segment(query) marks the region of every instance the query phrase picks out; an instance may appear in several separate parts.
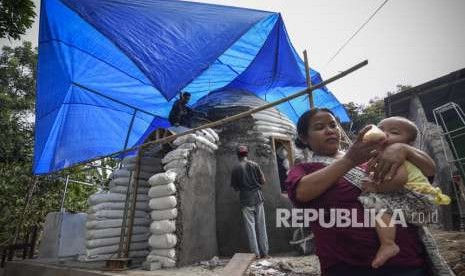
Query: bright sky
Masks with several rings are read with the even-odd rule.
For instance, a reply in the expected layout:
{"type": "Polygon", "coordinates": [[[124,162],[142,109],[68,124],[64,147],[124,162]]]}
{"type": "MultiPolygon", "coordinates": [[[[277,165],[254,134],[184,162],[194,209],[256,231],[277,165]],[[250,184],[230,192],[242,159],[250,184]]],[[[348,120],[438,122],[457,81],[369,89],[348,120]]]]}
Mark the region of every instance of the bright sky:
{"type": "MultiPolygon", "coordinates": [[[[332,62],[326,65],[328,61],[337,50],[361,25],[384,0],[288,0],[197,0],[201,2],[214,3],[281,12],[294,47],[300,53],[306,48],[309,53],[310,65],[327,78],[365,59],[370,61],[368,66],[328,86],[340,101],[345,102],[353,101],[359,103],[365,103],[375,96],[382,97],[389,91],[394,91],[397,84],[417,85],[465,67],[465,0],[391,0],[384,7],[332,62]]],[[[37,46],[38,20],[22,39],[31,41],[37,46]]],[[[1,46],[11,44],[6,40],[0,40],[1,46]]],[[[39,6],[39,0],[33,0],[39,6]]]]}

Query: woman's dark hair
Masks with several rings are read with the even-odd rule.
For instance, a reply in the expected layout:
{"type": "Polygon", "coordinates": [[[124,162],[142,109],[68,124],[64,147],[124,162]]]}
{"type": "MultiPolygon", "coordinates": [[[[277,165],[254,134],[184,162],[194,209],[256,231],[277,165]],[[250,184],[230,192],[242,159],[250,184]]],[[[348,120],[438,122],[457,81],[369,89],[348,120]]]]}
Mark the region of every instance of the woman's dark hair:
{"type": "Polygon", "coordinates": [[[313,116],[319,112],[325,112],[329,113],[333,116],[336,117],[332,111],[326,108],[315,108],[308,111],[307,111],[300,116],[297,123],[297,134],[298,134],[296,139],[295,142],[296,147],[303,149],[305,148],[309,148],[309,145],[306,144],[299,138],[304,137],[302,138],[307,138],[308,133],[308,129],[310,126],[310,121],[313,116]]]}

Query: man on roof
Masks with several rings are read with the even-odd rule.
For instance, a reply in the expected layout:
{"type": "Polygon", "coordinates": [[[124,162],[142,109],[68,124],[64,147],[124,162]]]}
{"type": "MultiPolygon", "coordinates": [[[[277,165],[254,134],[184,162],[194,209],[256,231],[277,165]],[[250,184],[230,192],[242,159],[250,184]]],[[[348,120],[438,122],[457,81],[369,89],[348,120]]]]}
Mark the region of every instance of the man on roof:
{"type": "Polygon", "coordinates": [[[190,100],[191,96],[190,92],[181,92],[180,99],[174,102],[168,118],[171,125],[176,127],[181,126],[192,128],[192,120],[195,115],[199,115],[206,116],[204,113],[195,111],[187,105],[190,100]]]}

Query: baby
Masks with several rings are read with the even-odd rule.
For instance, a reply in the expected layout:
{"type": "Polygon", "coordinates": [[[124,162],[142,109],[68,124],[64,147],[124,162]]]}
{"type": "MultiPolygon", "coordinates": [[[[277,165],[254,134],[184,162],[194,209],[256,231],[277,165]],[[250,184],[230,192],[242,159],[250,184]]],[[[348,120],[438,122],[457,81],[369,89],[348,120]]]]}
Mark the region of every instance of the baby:
{"type": "MultiPolygon", "coordinates": [[[[392,210],[402,210],[408,222],[412,223],[412,216],[416,211],[433,210],[435,205],[445,204],[446,205],[450,203],[450,198],[442,193],[440,189],[432,186],[420,170],[416,166],[406,160],[404,165],[399,168],[392,180],[386,181],[379,184],[375,183],[371,177],[364,179],[362,187],[363,192],[359,199],[366,209],[374,208],[378,210],[383,209],[388,211],[381,217],[386,227],[376,223],[376,231],[380,242],[380,246],[372,263],[372,268],[377,268],[381,266],[388,260],[399,253],[399,246],[395,243],[396,231],[395,226],[390,225],[392,210]]],[[[412,144],[416,138],[418,130],[414,123],[403,117],[391,117],[383,120],[378,124],[379,130],[375,127],[364,136],[364,140],[385,139],[385,146],[397,143],[412,144]]]]}

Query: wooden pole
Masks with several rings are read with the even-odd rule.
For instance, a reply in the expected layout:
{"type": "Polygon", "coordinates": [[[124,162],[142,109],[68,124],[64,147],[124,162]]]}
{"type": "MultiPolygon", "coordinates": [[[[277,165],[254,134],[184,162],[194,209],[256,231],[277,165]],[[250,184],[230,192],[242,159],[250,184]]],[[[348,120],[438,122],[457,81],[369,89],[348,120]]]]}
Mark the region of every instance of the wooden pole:
{"type": "MultiPolygon", "coordinates": [[[[312,86],[310,74],[310,69],[308,59],[307,52],[305,49],[303,52],[305,66],[306,82],[308,88],[311,88],[312,86]]],[[[314,108],[313,95],[313,90],[308,93],[309,103],[310,109],[312,109],[314,108]]]]}

